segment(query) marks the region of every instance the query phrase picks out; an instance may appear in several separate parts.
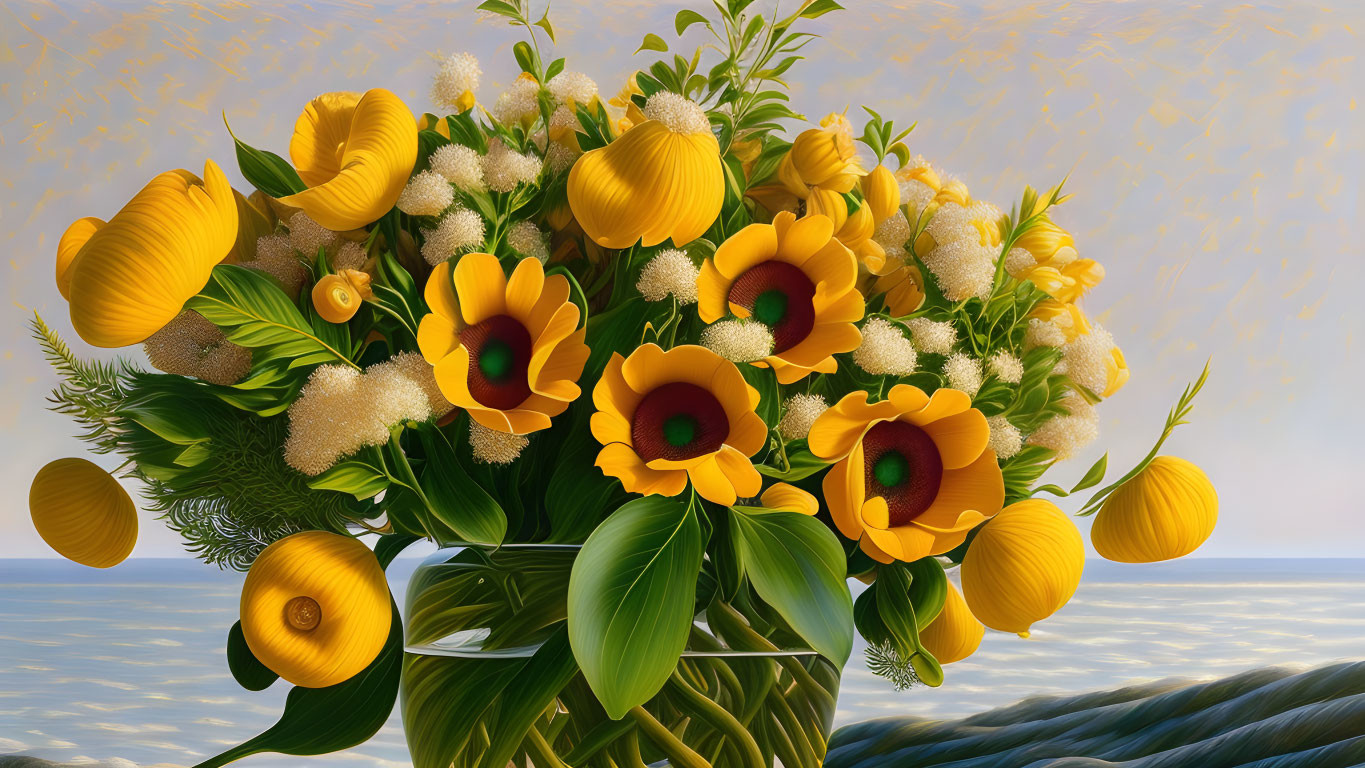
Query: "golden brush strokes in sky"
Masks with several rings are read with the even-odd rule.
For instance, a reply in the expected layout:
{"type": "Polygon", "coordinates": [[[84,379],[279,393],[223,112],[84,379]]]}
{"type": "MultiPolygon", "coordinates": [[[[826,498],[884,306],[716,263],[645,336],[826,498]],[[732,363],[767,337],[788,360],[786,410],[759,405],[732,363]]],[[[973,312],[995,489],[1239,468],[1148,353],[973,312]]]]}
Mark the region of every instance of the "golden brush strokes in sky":
{"type": "MultiPolygon", "coordinates": [[[[1221,490],[1223,518],[1204,555],[1360,555],[1365,538],[1356,486],[1365,422],[1358,389],[1365,370],[1355,336],[1365,323],[1362,239],[1352,225],[1364,220],[1365,122],[1356,100],[1364,88],[1365,3],[1187,4],[1178,1],[898,3],[851,1],[854,11],[827,16],[810,27],[822,35],[793,73],[795,107],[814,117],[863,102],[903,124],[919,121],[910,146],[966,181],[976,195],[1009,207],[1027,182],[1045,188],[1068,174],[1075,197],[1056,217],[1076,233],[1080,252],[1105,264],[1109,278],[1086,302],[1119,339],[1134,373],[1128,387],[1101,410],[1113,469],[1120,473],[1145,452],[1182,385],[1213,355],[1213,376],[1188,426],[1167,446],[1206,467],[1221,490]]],[[[34,308],[71,337],[65,306],[52,283],[54,248],[67,222],[85,214],[107,218],[157,171],[197,167],[207,154],[232,171],[233,157],[220,109],[245,141],[283,153],[298,109],[319,91],[389,87],[422,112],[437,56],[465,49],[478,55],[486,72],[479,97],[488,103],[515,74],[510,49],[517,32],[474,12],[474,2],[343,3],[61,3],[0,1],[0,238],[9,266],[3,283],[9,307],[0,318],[0,478],[11,493],[0,520],[0,556],[44,554],[26,519],[23,490],[43,462],[81,450],[66,419],[40,409],[52,380],[22,324],[34,308]]],[[[646,29],[669,34],[678,3],[559,0],[552,17],[560,33],[560,53],[611,93],[650,54],[630,57],[646,29]]],[[[171,535],[147,520],[138,555],[176,551],[171,535]]],[[[1076,479],[1099,449],[1058,470],[1058,481],[1076,479]]]]}

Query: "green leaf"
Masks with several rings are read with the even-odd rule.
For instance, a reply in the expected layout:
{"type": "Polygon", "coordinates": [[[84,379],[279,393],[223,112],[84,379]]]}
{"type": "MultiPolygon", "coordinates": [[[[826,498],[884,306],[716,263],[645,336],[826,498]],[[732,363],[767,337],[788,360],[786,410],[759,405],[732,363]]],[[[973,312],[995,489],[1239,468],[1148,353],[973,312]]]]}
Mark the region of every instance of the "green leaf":
{"type": "Polygon", "coordinates": [[[904,565],[910,579],[908,593],[915,614],[917,630],[921,630],[928,626],[941,612],[946,601],[948,590],[948,580],[940,563],[931,556],[904,565]]]}
{"type": "Polygon", "coordinates": [[[815,456],[805,449],[801,449],[788,452],[789,469],[783,470],[763,464],[756,465],[756,469],[762,474],[768,477],[787,482],[793,482],[803,479],[827,468],[830,464],[815,456]]]}
{"type": "Polygon", "coordinates": [[[812,648],[841,667],[851,654],[853,626],[852,601],[846,582],[846,558],[843,548],[829,528],[810,515],[784,511],[733,510],[730,517],[746,572],[757,594],[773,607],[812,648]]]}
{"type": "Polygon", "coordinates": [[[675,31],[677,35],[681,36],[686,29],[693,24],[698,23],[709,25],[708,20],[701,14],[693,10],[685,9],[678,12],[675,18],[675,31]]]}
{"type": "Polygon", "coordinates": [[[374,548],[375,555],[382,568],[386,569],[397,556],[406,548],[421,538],[412,534],[382,534],[377,541],[374,548]]]}
{"type": "Polygon", "coordinates": [[[282,716],[275,725],[248,741],[199,764],[194,768],[216,768],[253,754],[273,752],[289,755],[318,755],[344,750],[367,741],[385,724],[396,700],[402,659],[403,624],[397,606],[392,604],[389,636],[377,657],[362,671],[342,683],[322,688],[294,687],[288,695],[282,716]]]}
{"type": "Polygon", "coordinates": [[[534,51],[528,43],[524,41],[520,41],[513,46],[514,56],[522,71],[534,75],[538,75],[539,61],[534,51]]]}
{"type": "MultiPolygon", "coordinates": [[[[548,16],[549,10],[548,4],[542,16],[538,21],[534,22],[535,26],[541,27],[546,33],[552,43],[557,43],[554,30],[548,16]]],[[[547,72],[547,80],[551,77],[547,72]]]]}
{"type": "Polygon", "coordinates": [[[640,46],[634,53],[639,53],[640,51],[647,50],[664,52],[668,51],[668,47],[665,41],[658,35],[651,33],[645,35],[640,46]]]}
{"type": "Polygon", "coordinates": [[[234,679],[247,691],[258,691],[266,689],[280,677],[257,659],[246,644],[240,620],[231,627],[227,642],[227,658],[229,669],[234,679]]]}
{"type": "Polygon", "coordinates": [[[1090,467],[1080,481],[1069,491],[1073,493],[1093,487],[1103,480],[1107,469],[1107,452],[1090,467]]]}
{"type": "Polygon", "coordinates": [[[570,577],[568,600],[568,625],[571,647],[586,679],[610,718],[617,719],[655,695],[673,672],[684,649],[692,623],[696,585],[703,549],[700,527],[692,507],[670,498],[651,495],[626,503],[601,524],[587,540],[577,558],[570,577]]]}
{"type": "Polygon", "coordinates": [[[520,19],[520,14],[515,6],[510,3],[503,0],[485,0],[477,6],[477,10],[489,12],[515,20],[520,19]]]}
{"type": "Polygon", "coordinates": [[[421,476],[421,485],[432,514],[466,542],[496,545],[501,543],[507,531],[507,518],[501,506],[465,472],[445,435],[431,425],[417,430],[428,460],[421,476]]]}
{"type": "Polygon", "coordinates": [[[292,166],[282,158],[270,152],[256,149],[238,139],[227,124],[226,114],[224,113],[224,122],[234,142],[239,169],[245,179],[255,187],[271,197],[280,198],[304,191],[307,187],[292,166]]]}
{"type": "Polygon", "coordinates": [[[515,687],[503,693],[489,719],[494,725],[489,728],[490,743],[479,764],[480,768],[506,768],[530,729],[577,673],[578,669],[569,645],[567,629],[561,626],[535,653],[518,673],[515,687]]]}
{"type": "Polygon", "coordinates": [[[1034,488],[1032,492],[1035,495],[1039,493],[1048,493],[1060,497],[1068,496],[1069,494],[1066,490],[1054,484],[1048,484],[1034,488]]]}
{"type": "Polygon", "coordinates": [[[328,490],[352,494],[358,501],[371,498],[389,487],[390,481],[386,473],[381,470],[362,461],[350,460],[339,463],[308,481],[308,487],[317,490],[328,490]]]}

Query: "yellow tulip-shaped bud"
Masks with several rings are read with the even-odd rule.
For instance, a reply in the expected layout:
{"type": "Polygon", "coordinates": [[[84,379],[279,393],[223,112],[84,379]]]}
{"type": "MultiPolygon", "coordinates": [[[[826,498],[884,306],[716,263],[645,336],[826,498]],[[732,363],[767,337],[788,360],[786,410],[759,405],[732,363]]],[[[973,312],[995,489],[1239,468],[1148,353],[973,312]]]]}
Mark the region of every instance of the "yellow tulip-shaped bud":
{"type": "Polygon", "coordinates": [[[724,179],[718,144],[704,111],[696,104],[669,91],[652,95],[645,109],[646,122],[632,128],[607,146],[585,153],[574,165],[568,178],[568,197],[574,216],[591,239],[605,248],[627,248],[638,242],[648,248],[670,239],[679,247],[706,233],[720,211],[724,196],[724,179]]]}
{"type": "Polygon", "coordinates": [[[990,628],[1027,636],[1032,625],[1052,615],[1069,601],[1079,585],[1083,570],[1085,551],[1079,531],[1063,512],[1050,502],[1039,499],[1027,499],[1008,506],[983,527],[970,545],[962,564],[962,585],[966,601],[973,615],[990,628]]]}
{"type": "Polygon", "coordinates": [[[42,539],[61,555],[77,563],[96,568],[107,568],[118,564],[128,557],[137,539],[138,525],[135,507],[130,497],[117,480],[95,464],[80,458],[67,458],[54,461],[42,468],[34,478],[29,495],[29,505],[33,524],[42,539]]]}
{"type": "Polygon", "coordinates": [[[879,224],[895,213],[901,203],[899,183],[892,172],[883,165],[879,165],[861,180],[863,195],[871,209],[875,224],[879,224]]]}
{"type": "Polygon", "coordinates": [[[200,291],[207,282],[212,270],[234,247],[238,226],[238,213],[234,193],[221,169],[210,160],[205,163],[203,180],[187,171],[179,170],[159,174],[131,199],[108,223],[92,232],[66,267],[72,324],[81,338],[96,347],[120,347],[144,341],[178,315],[185,301],[200,291]]]}
{"type": "Polygon", "coordinates": [[[810,190],[797,172],[792,162],[792,157],[789,151],[779,163],[776,174],[781,186],[798,199],[804,200],[809,196],[810,190]]]}
{"type": "Polygon", "coordinates": [[[391,601],[383,570],[371,550],[355,538],[323,531],[305,531],[280,539],[262,551],[250,568],[242,588],[240,610],[242,631],[249,649],[264,665],[289,682],[305,688],[320,688],[343,682],[366,668],[382,650],[391,629],[391,601]]]}
{"type": "Polygon", "coordinates": [[[1158,456],[1138,474],[1123,484],[1106,499],[1095,517],[1090,539],[1098,553],[1109,560],[1128,563],[1150,563],[1183,557],[1198,548],[1212,533],[1218,517],[1218,502],[1216,490],[1205,473],[1196,465],[1184,459],[1172,456],[1158,456]]]}
{"type": "Polygon", "coordinates": [[[845,124],[835,123],[826,128],[811,128],[798,135],[790,151],[794,169],[807,186],[821,186],[840,174],[847,173],[856,155],[856,150],[851,130],[845,124]]]}
{"type": "Polygon", "coordinates": [[[56,264],[56,282],[60,293],[64,299],[70,300],[71,269],[77,255],[86,242],[106,223],[102,220],[94,217],[85,217],[72,222],[59,240],[56,264]]]}
{"type": "Polygon", "coordinates": [[[933,201],[940,205],[951,202],[964,207],[969,207],[973,202],[966,184],[958,180],[951,180],[940,187],[933,201]]]}
{"type": "Polygon", "coordinates": [[[363,301],[372,297],[369,274],[353,269],[344,269],[341,274],[326,275],[314,285],[311,296],[315,310],[325,320],[330,323],[345,323],[355,315],[363,301]]]}
{"type": "Polygon", "coordinates": [[[984,626],[972,614],[959,590],[950,583],[942,612],[919,633],[919,638],[924,647],[942,664],[950,664],[969,657],[977,650],[984,636],[984,626]]]}
{"type": "Polygon", "coordinates": [[[1109,357],[1105,360],[1106,376],[1106,387],[1098,393],[1103,397],[1107,398],[1112,396],[1124,386],[1130,377],[1130,372],[1123,354],[1119,347],[1115,346],[1109,350],[1109,357]]]}
{"type": "Polygon", "coordinates": [[[1025,231],[1015,242],[1014,246],[1027,250],[1039,264],[1050,264],[1056,267],[1075,259],[1073,236],[1044,216],[1034,225],[1025,231]],[[1059,263],[1054,264],[1054,257],[1059,263]]]}
{"type": "Polygon", "coordinates": [[[307,190],[280,199],[287,205],[298,207],[328,230],[344,231],[366,226],[384,216],[397,201],[415,165],[418,147],[417,124],[409,110],[397,96],[384,89],[372,89],[363,94],[340,92],[323,94],[310,102],[296,122],[289,154],[307,190]]]}
{"type": "Polygon", "coordinates": [[[806,216],[821,215],[826,216],[832,221],[835,232],[840,232],[849,218],[848,206],[844,196],[830,189],[820,188],[811,189],[810,195],[806,201],[806,216]]]}
{"type": "MultiPolygon", "coordinates": [[[[855,251],[865,243],[869,242],[875,230],[874,218],[868,202],[863,201],[853,213],[849,214],[843,226],[837,231],[836,236],[847,247],[855,251]]],[[[882,254],[884,262],[884,248],[882,254]]]]}

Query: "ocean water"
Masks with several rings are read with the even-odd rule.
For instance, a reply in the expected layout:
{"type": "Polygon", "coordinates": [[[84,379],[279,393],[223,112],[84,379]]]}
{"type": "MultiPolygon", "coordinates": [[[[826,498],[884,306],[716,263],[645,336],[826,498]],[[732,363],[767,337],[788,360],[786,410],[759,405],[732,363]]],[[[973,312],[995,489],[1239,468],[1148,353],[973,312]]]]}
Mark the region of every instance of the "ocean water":
{"type": "MultiPolygon", "coordinates": [[[[189,560],[134,560],[109,571],[94,571],[57,560],[0,560],[0,754],[29,754],[60,761],[129,761],[138,765],[190,765],[258,733],[276,720],[288,687],[282,682],[259,694],[240,690],[229,675],[224,658],[225,634],[235,619],[240,578],[189,560]]],[[[1335,660],[1365,658],[1365,560],[1203,560],[1131,567],[1091,560],[1079,594],[1056,617],[1038,626],[1029,640],[989,631],[978,654],[948,668],[944,687],[898,692],[865,669],[860,646],[845,671],[837,724],[902,713],[948,719],[1009,704],[1030,695],[1075,693],[1176,676],[1207,680],[1266,665],[1312,666],[1335,660]]],[[[338,765],[389,767],[408,765],[398,712],[368,744],[323,759],[259,755],[243,761],[244,766],[295,766],[324,759],[338,765]]],[[[395,594],[401,595],[416,559],[401,559],[391,569],[395,594]]]]}

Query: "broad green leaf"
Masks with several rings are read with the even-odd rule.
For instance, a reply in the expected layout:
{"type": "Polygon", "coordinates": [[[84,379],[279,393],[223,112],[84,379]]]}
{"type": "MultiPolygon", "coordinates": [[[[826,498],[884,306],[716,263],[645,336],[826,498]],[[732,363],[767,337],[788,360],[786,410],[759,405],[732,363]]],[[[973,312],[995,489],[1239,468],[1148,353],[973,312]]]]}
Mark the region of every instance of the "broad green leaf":
{"type": "Polygon", "coordinates": [[[1080,481],[1071,489],[1070,493],[1075,493],[1079,491],[1087,489],[1096,485],[1103,480],[1107,470],[1107,452],[1090,467],[1080,481]]]}
{"type": "Polygon", "coordinates": [[[773,607],[813,649],[840,665],[847,661],[852,649],[852,601],[846,582],[846,558],[843,548],[829,528],[813,517],[798,513],[782,511],[732,510],[730,518],[747,575],[759,596],[773,607]]]}
{"type": "Polygon", "coordinates": [[[421,485],[431,512],[438,520],[448,526],[466,542],[496,545],[501,543],[507,529],[507,517],[500,505],[472,479],[460,464],[456,455],[445,435],[432,425],[417,430],[428,460],[421,474],[421,485]]]}
{"type": "Polygon", "coordinates": [[[665,41],[658,35],[651,33],[645,35],[640,46],[634,53],[639,53],[640,51],[647,50],[664,52],[668,51],[668,47],[665,41]]]}
{"type": "Polygon", "coordinates": [[[352,494],[358,501],[371,498],[389,487],[390,481],[386,473],[381,470],[362,461],[351,460],[340,462],[307,482],[308,487],[317,490],[328,490],[352,494]]]}
{"type": "Polygon", "coordinates": [[[257,659],[246,644],[240,621],[231,627],[227,642],[227,658],[229,669],[234,679],[247,691],[258,691],[266,689],[280,677],[257,659]]]}
{"type": "Polygon", "coordinates": [[[948,580],[940,563],[934,557],[926,557],[903,566],[906,570],[910,578],[908,593],[914,610],[917,629],[921,630],[928,626],[941,612],[946,601],[948,590],[948,580]]]}
{"type": "Polygon", "coordinates": [[[391,608],[391,628],[385,644],[374,661],[357,675],[339,684],[322,688],[294,687],[288,695],[282,716],[276,724],[259,735],[199,764],[194,768],[217,768],[253,754],[272,752],[289,755],[319,755],[344,750],[367,741],[384,725],[396,701],[403,653],[402,645],[403,631],[402,620],[395,603],[391,608]]]}
{"type": "Polygon", "coordinates": [[[675,18],[675,31],[677,35],[681,36],[686,29],[693,24],[700,23],[709,25],[708,20],[703,15],[693,10],[685,9],[678,12],[675,18]]]}
{"type": "Polygon", "coordinates": [[[503,0],[483,0],[476,9],[489,12],[515,20],[521,17],[516,7],[510,3],[503,0]]]}
{"type": "Polygon", "coordinates": [[[406,548],[421,538],[417,536],[397,533],[381,535],[375,545],[374,549],[375,555],[382,568],[386,569],[397,556],[406,548]]]}
{"type": "Polygon", "coordinates": [[[610,718],[617,719],[655,695],[673,672],[684,649],[692,623],[695,591],[703,550],[700,527],[692,507],[670,498],[649,496],[626,503],[601,524],[583,546],[571,573],[568,597],[568,627],[571,646],[586,679],[610,718]]]}
{"type": "MultiPolygon", "coordinates": [[[[282,158],[272,153],[254,148],[238,139],[228,125],[228,131],[234,142],[239,169],[246,180],[258,189],[271,197],[280,198],[304,191],[307,187],[290,164],[282,158]]],[[[227,126],[226,114],[224,112],[224,121],[227,126]]]]}

